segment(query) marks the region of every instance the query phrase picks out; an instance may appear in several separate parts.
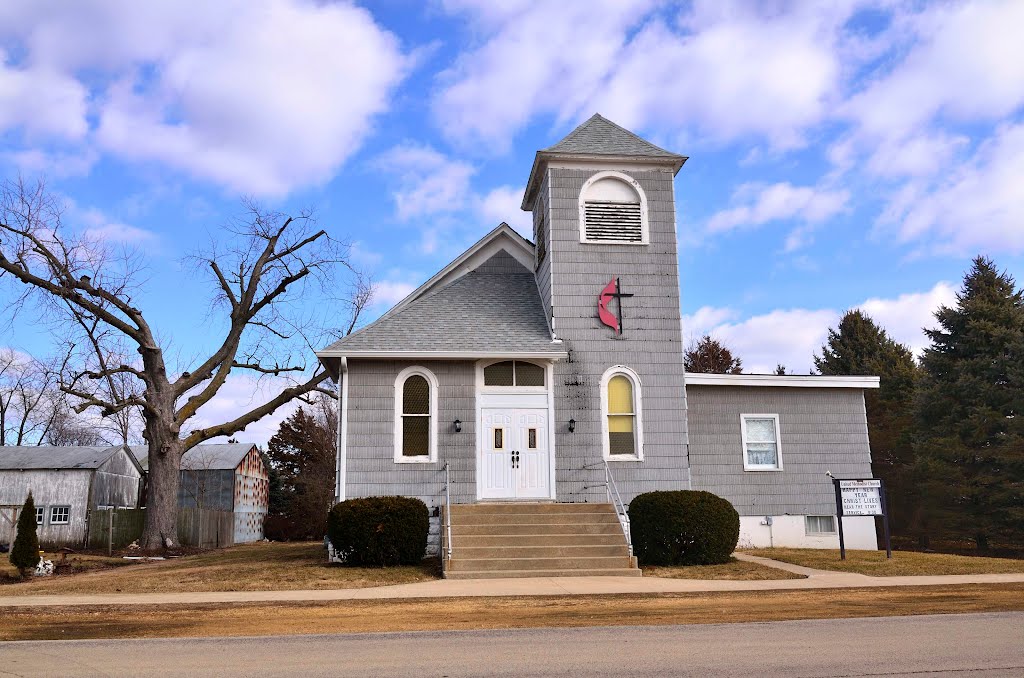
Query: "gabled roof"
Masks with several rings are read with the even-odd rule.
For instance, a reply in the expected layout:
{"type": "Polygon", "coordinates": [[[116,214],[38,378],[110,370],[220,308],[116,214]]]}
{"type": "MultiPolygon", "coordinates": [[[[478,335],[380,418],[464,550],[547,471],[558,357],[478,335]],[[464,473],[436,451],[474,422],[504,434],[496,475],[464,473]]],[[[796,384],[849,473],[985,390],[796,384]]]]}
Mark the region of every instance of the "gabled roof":
{"type": "Polygon", "coordinates": [[[471,269],[437,283],[417,298],[406,300],[380,319],[316,353],[324,361],[331,358],[408,358],[425,359],[503,357],[561,358],[566,355],[563,345],[552,338],[533,273],[506,249],[500,249],[471,269]]]}
{"type": "Polygon", "coordinates": [[[119,446],[0,446],[0,469],[6,470],[35,469],[75,469],[94,470],[106,462],[123,447],[119,446]]]}
{"type": "MultiPolygon", "coordinates": [[[[197,445],[183,455],[181,469],[200,471],[205,470],[234,470],[254,447],[252,443],[225,443],[223,444],[209,444],[197,445]]],[[[148,446],[142,445],[129,446],[132,452],[143,468],[148,470],[148,446]]]]}
{"type": "Polygon", "coordinates": [[[598,114],[594,114],[558,143],[537,152],[524,195],[522,209],[530,210],[546,164],[550,160],[556,158],[585,161],[614,160],[628,162],[655,163],[669,166],[677,173],[688,157],[662,149],[598,114]]]}

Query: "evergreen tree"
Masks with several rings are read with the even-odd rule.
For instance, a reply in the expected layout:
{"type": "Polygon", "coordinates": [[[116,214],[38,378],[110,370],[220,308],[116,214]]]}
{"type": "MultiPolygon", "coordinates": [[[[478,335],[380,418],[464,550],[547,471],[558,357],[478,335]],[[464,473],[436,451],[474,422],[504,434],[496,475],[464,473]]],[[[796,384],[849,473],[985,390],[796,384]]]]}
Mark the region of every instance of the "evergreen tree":
{"type": "Polygon", "coordinates": [[[322,539],[326,531],[327,516],[334,499],[336,437],[330,417],[334,414],[323,410],[311,413],[300,407],[295,413],[283,422],[268,444],[267,455],[279,479],[281,496],[279,502],[282,512],[295,526],[292,538],[322,539]]]}
{"type": "Polygon", "coordinates": [[[829,329],[828,341],[814,361],[817,371],[824,375],[874,375],[880,377],[880,388],[866,390],[864,394],[874,473],[885,481],[888,492],[891,525],[896,534],[907,532],[914,516],[913,485],[908,475],[913,462],[912,435],[915,386],[919,370],[909,349],[895,341],[863,311],[856,309],[845,313],[836,329],[829,329]]]}
{"type": "Polygon", "coordinates": [[[739,374],[742,373],[742,362],[740,358],[734,356],[731,350],[709,335],[705,335],[699,340],[688,347],[684,354],[684,368],[688,373],[739,374]]]}
{"type": "Polygon", "coordinates": [[[36,568],[40,560],[36,518],[36,511],[33,498],[30,491],[22,508],[17,524],[17,534],[8,559],[17,568],[24,578],[36,568]]]}
{"type": "Polygon", "coordinates": [[[965,278],[954,307],[942,307],[935,313],[939,328],[925,331],[933,344],[922,354],[923,377],[916,409],[918,472],[928,514],[922,528],[937,536],[973,539],[979,550],[987,549],[993,540],[1011,543],[1024,542],[1024,297],[1008,274],[999,272],[989,258],[977,257],[965,278]]]}

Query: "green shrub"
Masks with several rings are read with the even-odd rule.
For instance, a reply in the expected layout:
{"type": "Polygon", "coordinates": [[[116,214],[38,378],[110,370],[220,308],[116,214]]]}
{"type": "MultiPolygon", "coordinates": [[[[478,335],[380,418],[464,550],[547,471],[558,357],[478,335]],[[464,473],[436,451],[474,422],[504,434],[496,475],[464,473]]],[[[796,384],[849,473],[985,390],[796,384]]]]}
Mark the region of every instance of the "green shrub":
{"type": "Polygon", "coordinates": [[[354,566],[385,566],[418,564],[425,555],[429,526],[429,513],[425,504],[418,499],[398,496],[388,496],[345,500],[331,509],[328,519],[328,537],[335,550],[345,563],[354,566]]]}
{"type": "Polygon", "coordinates": [[[739,517],[737,511],[727,500],[706,491],[657,491],[638,495],[631,502],[628,509],[634,551],[641,565],[702,565],[727,563],[737,544],[739,535],[739,517]]]}
{"type": "Polygon", "coordinates": [[[33,498],[30,491],[22,508],[17,524],[17,534],[8,559],[17,568],[24,578],[36,568],[40,560],[35,508],[33,498]]]}

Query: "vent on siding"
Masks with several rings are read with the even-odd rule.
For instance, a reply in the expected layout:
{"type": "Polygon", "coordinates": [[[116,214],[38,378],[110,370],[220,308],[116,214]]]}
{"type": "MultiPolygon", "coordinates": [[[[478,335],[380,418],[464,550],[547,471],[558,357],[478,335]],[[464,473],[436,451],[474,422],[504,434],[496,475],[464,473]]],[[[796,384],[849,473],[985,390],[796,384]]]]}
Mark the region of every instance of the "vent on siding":
{"type": "Polygon", "coordinates": [[[628,202],[598,201],[586,201],[584,205],[585,217],[585,238],[589,241],[610,241],[643,242],[642,228],[641,207],[639,203],[628,202]]]}

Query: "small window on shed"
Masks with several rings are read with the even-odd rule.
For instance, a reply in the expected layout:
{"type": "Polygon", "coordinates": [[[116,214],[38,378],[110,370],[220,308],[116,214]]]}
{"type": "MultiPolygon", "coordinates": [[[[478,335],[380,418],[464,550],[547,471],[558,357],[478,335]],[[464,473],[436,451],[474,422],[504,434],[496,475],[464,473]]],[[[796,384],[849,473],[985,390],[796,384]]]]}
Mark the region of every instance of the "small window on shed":
{"type": "Polygon", "coordinates": [[[648,242],[648,230],[645,198],[635,180],[619,172],[602,172],[591,178],[583,187],[580,197],[581,242],[619,244],[644,244],[648,242]]]}
{"type": "Polygon", "coordinates": [[[70,506],[50,506],[50,524],[68,524],[70,515],[70,506]]]}
{"type": "Polygon", "coordinates": [[[43,525],[45,514],[45,507],[41,506],[36,506],[35,511],[36,525],[43,525]]]}

